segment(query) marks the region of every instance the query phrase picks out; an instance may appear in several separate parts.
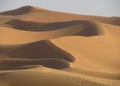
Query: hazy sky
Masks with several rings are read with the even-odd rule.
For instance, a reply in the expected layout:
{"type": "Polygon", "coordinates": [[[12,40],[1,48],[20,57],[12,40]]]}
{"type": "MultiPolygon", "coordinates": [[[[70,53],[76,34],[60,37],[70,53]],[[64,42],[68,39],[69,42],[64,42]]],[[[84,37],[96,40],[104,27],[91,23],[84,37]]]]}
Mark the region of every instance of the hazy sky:
{"type": "Polygon", "coordinates": [[[32,5],[39,6],[53,10],[55,10],[65,12],[75,13],[79,14],[94,15],[109,16],[119,16],[120,18],[120,0],[0,0],[0,12],[3,11],[12,9],[27,5],[32,5]]]}

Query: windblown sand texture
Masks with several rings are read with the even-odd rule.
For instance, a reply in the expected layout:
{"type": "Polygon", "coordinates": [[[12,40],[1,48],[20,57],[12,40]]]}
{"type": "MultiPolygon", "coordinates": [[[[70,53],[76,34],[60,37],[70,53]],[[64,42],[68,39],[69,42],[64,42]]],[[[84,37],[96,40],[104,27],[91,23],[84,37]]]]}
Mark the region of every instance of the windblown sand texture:
{"type": "Polygon", "coordinates": [[[97,16],[79,15],[59,12],[53,11],[38,7],[30,6],[27,6],[16,9],[0,13],[0,86],[120,86],[120,17],[103,17],[97,16]]]}

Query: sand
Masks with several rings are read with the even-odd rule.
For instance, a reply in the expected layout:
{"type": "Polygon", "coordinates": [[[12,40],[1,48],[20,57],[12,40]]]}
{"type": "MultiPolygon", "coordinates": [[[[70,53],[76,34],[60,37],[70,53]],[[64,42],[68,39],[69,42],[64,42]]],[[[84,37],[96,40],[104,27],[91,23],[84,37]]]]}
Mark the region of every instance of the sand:
{"type": "Polygon", "coordinates": [[[64,13],[50,10],[34,6],[25,6],[17,9],[3,12],[0,13],[0,86],[120,86],[120,64],[119,59],[120,61],[120,39],[119,41],[120,35],[120,17],[105,17],[95,16],[83,15],[64,13]]]}

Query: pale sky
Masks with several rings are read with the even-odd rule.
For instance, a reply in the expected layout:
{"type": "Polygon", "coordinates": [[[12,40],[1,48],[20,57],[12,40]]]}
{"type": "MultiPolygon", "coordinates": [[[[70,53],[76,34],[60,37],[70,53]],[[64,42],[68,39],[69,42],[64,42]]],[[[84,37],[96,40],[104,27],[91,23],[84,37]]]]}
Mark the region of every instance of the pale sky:
{"type": "Polygon", "coordinates": [[[120,0],[0,0],[0,12],[13,9],[24,6],[29,5],[38,6],[49,9],[63,12],[66,12],[78,14],[92,15],[105,16],[116,16],[120,17],[120,0]]]}

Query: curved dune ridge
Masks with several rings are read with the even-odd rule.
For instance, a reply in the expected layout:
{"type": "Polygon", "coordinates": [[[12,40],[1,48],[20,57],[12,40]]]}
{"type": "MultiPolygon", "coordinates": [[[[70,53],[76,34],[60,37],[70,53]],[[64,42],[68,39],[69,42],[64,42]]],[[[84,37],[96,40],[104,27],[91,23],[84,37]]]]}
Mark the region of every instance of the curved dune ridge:
{"type": "MultiPolygon", "coordinates": [[[[16,20],[12,20],[7,22],[2,25],[5,26],[6,26],[10,28],[12,27],[12,28],[21,30],[34,31],[38,31],[36,32],[41,31],[49,31],[58,30],[64,28],[75,26],[82,25],[88,26],[89,24],[89,28],[92,28],[93,25],[94,26],[98,27],[97,26],[97,23],[92,22],[88,21],[74,21],[64,22],[50,23],[42,23],[32,22],[19,20],[15,19],[16,20]]],[[[97,29],[99,28],[95,28],[95,30],[96,29],[97,29]]],[[[97,30],[96,33],[98,33],[97,30]]],[[[94,27],[93,28],[94,29],[94,28],[94,27]]]]}
{"type": "Polygon", "coordinates": [[[120,52],[119,54],[120,48],[120,17],[106,17],[94,16],[80,15],[58,12],[49,10],[33,6],[25,6],[17,9],[3,12],[0,12],[0,86],[120,86],[120,52]]]}

